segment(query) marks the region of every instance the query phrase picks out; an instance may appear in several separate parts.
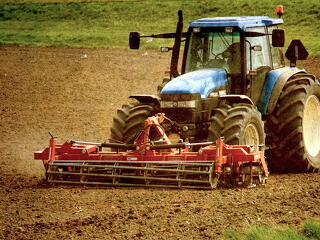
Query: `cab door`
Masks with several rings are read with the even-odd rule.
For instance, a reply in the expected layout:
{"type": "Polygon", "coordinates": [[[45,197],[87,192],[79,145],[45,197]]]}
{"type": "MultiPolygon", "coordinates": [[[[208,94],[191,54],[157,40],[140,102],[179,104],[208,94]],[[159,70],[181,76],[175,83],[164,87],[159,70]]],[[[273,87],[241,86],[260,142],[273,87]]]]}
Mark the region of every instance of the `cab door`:
{"type": "MultiPolygon", "coordinates": [[[[247,93],[252,100],[254,104],[257,104],[260,98],[261,94],[264,84],[267,73],[272,69],[272,65],[270,49],[270,42],[267,34],[263,36],[255,37],[247,37],[245,40],[246,62],[247,89],[247,93]]],[[[266,27],[253,27],[251,28],[247,28],[246,31],[251,32],[255,32],[266,33],[266,27]]]]}

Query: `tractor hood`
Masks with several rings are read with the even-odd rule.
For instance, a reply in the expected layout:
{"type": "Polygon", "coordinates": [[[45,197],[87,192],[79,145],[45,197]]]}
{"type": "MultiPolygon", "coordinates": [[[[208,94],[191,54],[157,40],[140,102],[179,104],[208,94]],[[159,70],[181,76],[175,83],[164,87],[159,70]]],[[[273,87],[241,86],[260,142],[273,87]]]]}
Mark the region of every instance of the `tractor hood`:
{"type": "Polygon", "coordinates": [[[207,98],[210,92],[211,92],[217,88],[227,85],[227,75],[225,69],[219,69],[216,68],[212,69],[202,69],[187,73],[178,77],[173,79],[165,85],[160,94],[166,94],[189,93],[199,93],[201,96],[201,98],[207,98]]]}

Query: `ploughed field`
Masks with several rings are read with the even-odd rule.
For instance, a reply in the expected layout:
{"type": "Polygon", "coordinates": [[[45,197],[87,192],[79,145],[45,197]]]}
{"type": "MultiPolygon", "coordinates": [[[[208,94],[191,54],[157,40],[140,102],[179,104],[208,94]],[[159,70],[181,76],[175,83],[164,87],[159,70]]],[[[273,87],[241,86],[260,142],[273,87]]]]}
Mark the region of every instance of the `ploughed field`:
{"type": "MultiPolygon", "coordinates": [[[[49,132],[59,137],[59,143],[69,139],[103,142],[109,135],[109,129],[117,108],[128,101],[128,95],[138,93],[156,93],[157,85],[161,83],[164,71],[169,69],[170,55],[151,51],[132,51],[108,49],[86,49],[39,47],[1,46],[0,51],[0,141],[0,239],[132,239],[195,239],[216,238],[226,229],[243,229],[253,224],[276,227],[280,224],[299,225],[303,220],[320,216],[320,174],[271,175],[267,185],[250,189],[220,189],[211,191],[154,189],[102,188],[60,186],[50,187],[41,183],[44,176],[44,170],[41,162],[33,160],[33,152],[41,149],[48,144],[49,132]]],[[[309,59],[301,66],[320,77],[320,59],[309,59]]]]}

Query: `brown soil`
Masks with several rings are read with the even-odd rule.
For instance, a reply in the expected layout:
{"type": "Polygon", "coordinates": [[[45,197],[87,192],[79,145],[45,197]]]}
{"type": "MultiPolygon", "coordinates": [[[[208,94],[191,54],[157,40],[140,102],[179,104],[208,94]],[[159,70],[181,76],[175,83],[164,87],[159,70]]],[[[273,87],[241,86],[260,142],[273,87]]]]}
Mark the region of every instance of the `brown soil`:
{"type": "MultiPolygon", "coordinates": [[[[147,56],[141,51],[32,47],[5,46],[0,48],[0,79],[1,83],[0,100],[0,227],[0,239],[181,239],[193,239],[216,238],[226,229],[243,229],[252,224],[275,226],[279,224],[299,225],[303,220],[320,216],[320,175],[314,174],[284,175],[271,175],[267,186],[251,189],[221,189],[210,191],[153,189],[63,187],[61,186],[51,187],[41,184],[44,174],[42,163],[33,160],[33,152],[46,146],[49,138],[48,131],[59,137],[60,142],[70,139],[93,141],[104,141],[109,135],[109,127],[117,108],[128,101],[126,96],[136,93],[155,93],[164,71],[168,69],[169,55],[149,51],[147,56]]],[[[312,59],[305,62],[303,66],[320,77],[320,59],[312,59]]]]}

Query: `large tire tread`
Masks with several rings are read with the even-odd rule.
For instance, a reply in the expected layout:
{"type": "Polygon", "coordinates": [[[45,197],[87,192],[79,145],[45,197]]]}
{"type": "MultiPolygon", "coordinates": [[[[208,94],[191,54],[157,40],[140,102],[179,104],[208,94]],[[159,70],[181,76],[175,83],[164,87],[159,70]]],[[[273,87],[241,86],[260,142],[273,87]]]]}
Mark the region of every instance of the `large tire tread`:
{"type": "Polygon", "coordinates": [[[125,127],[123,133],[124,142],[129,143],[133,143],[134,140],[143,128],[143,126],[144,120],[153,115],[157,112],[155,106],[146,104],[139,104],[130,109],[129,115],[128,116],[126,120],[125,127]]]}
{"type": "Polygon", "coordinates": [[[123,140],[123,133],[125,125],[126,118],[128,117],[129,113],[129,111],[132,107],[132,105],[124,104],[121,108],[117,110],[117,114],[113,119],[113,124],[111,128],[111,139],[116,141],[117,142],[122,142],[123,140]]]}
{"type": "Polygon", "coordinates": [[[284,87],[275,109],[271,115],[267,117],[267,128],[278,138],[267,138],[267,145],[274,145],[275,147],[267,151],[267,158],[271,172],[278,172],[282,173],[287,172],[306,172],[315,171],[315,169],[309,164],[303,140],[303,129],[302,124],[305,99],[307,98],[309,89],[319,82],[313,76],[306,74],[296,74],[288,80],[284,87]]]}
{"type": "Polygon", "coordinates": [[[224,105],[219,107],[213,110],[213,113],[211,119],[211,123],[208,129],[208,140],[211,141],[216,141],[220,136],[221,138],[221,132],[224,126],[224,121],[227,116],[228,112],[228,108],[229,110],[231,106],[226,104],[224,105]]]}
{"type": "MultiPolygon", "coordinates": [[[[132,143],[142,129],[143,125],[145,119],[155,114],[157,109],[154,105],[148,104],[139,103],[135,104],[124,104],[121,108],[117,110],[117,115],[113,119],[113,124],[111,128],[111,141],[113,142],[132,143]]],[[[117,149],[112,149],[115,150],[117,149]]]]}
{"type": "Polygon", "coordinates": [[[264,144],[265,138],[264,129],[264,125],[261,119],[261,115],[259,111],[254,106],[247,104],[240,104],[242,105],[237,104],[232,108],[228,110],[228,115],[225,119],[224,127],[221,133],[225,138],[224,141],[226,144],[235,145],[239,145],[244,144],[241,135],[244,131],[245,128],[249,122],[256,123],[259,132],[259,136],[260,144],[264,144]]]}
{"type": "Polygon", "coordinates": [[[261,119],[261,113],[255,108],[257,107],[247,104],[239,104],[227,105],[219,107],[212,112],[214,112],[211,124],[209,128],[209,135],[208,140],[215,141],[219,137],[224,137],[224,141],[226,144],[235,145],[243,144],[241,137],[245,128],[248,124],[253,122],[252,121],[258,125],[259,136],[261,141],[259,144],[264,144],[265,138],[263,123],[261,119]]]}

